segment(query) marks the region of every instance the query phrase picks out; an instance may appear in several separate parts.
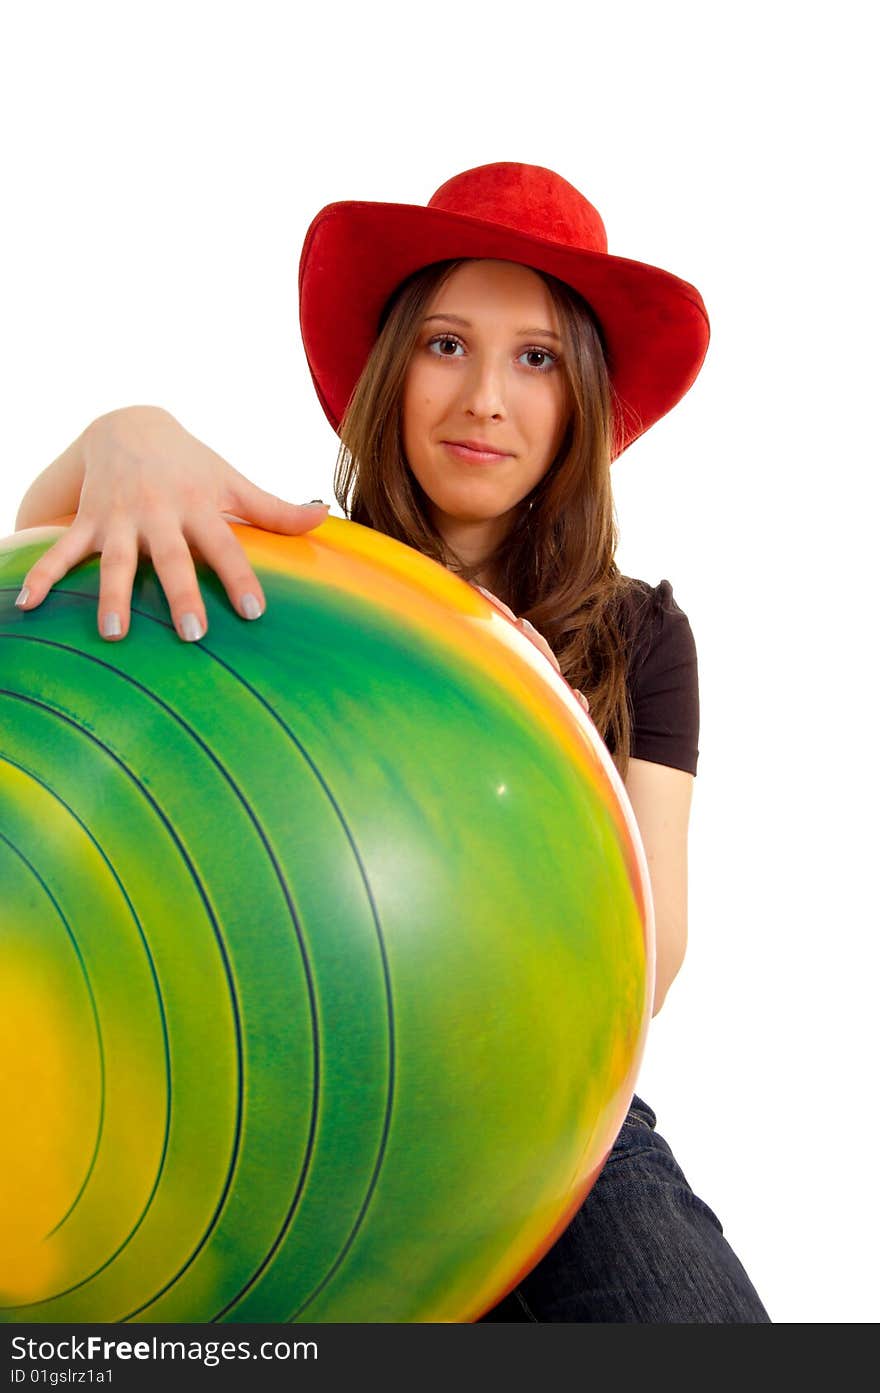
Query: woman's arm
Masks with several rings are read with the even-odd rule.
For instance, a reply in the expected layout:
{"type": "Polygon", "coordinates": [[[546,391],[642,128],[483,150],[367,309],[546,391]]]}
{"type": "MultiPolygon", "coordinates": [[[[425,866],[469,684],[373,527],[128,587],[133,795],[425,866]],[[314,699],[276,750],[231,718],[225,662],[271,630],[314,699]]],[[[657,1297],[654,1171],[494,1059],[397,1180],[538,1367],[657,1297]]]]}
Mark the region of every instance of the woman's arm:
{"type": "Polygon", "coordinates": [[[174,418],[165,409],[152,405],[136,405],[109,412],[89,424],[79,437],[33,481],[21,502],[15,524],[16,530],[39,526],[64,517],[75,515],[79,507],[86,466],[86,444],[97,430],[103,430],[106,441],[110,442],[111,434],[124,424],[148,423],[151,417],[173,422],[174,418]]]}
{"type": "Polygon", "coordinates": [[[686,952],[688,929],[688,826],[695,777],[689,772],[637,758],[630,758],[625,785],[639,828],[647,859],[654,905],[656,937],[656,981],[652,1015],[659,1013],[669,988],[682,964],[686,952]]]}
{"type": "Polygon", "coordinates": [[[50,521],[73,514],[78,510],[85,466],[83,445],[87,429],[55,460],[37,476],[22,499],[15,522],[16,531],[38,526],[50,521]]]}
{"type": "Polygon", "coordinates": [[[326,519],[326,505],[294,505],[262,490],[182,427],[170,413],[154,406],[133,406],[99,416],[31,486],[18,510],[17,528],[32,527],[77,514],[66,532],[45,552],[26,575],[17,604],[24,611],[40,605],[53,584],[87,556],[101,554],[98,628],[105,639],[124,639],[129,627],[131,595],[140,551],[151,557],[181,639],[199,639],[208,629],[191,548],[218,574],[236,610],[247,619],[257,618],[265,608],[265,596],[245,552],[226,523],[230,515],[279,534],[302,534],[326,519]]]}

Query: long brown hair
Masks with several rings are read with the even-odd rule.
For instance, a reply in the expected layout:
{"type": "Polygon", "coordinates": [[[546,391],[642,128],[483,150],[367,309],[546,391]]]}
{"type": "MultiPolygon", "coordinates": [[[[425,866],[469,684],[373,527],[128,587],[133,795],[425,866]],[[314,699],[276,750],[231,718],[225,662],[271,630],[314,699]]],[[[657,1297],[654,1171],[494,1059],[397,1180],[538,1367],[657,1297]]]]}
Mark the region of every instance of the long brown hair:
{"type": "MultiPolygon", "coordinates": [[[[545,475],[520,502],[512,526],[490,561],[495,591],[518,615],[529,619],[553,648],[568,684],[587,693],[592,720],[611,751],[621,777],[626,777],[630,752],[632,714],[626,687],[628,645],[631,638],[633,582],[619,572],[614,557],[619,539],[609,469],[617,447],[613,387],[608,374],[601,331],[583,297],[550,274],[537,272],[547,284],[558,313],[563,343],[562,363],[569,389],[570,412],[559,451],[545,475]]],[[[463,260],[451,260],[424,267],[400,284],[383,311],[376,341],[338,429],[341,442],[334,479],[334,494],[346,517],[406,543],[470,581],[485,567],[485,563],[466,565],[445,542],[432,523],[427,499],[403,455],[403,387],[408,366],[430,299],[463,260]]]]}

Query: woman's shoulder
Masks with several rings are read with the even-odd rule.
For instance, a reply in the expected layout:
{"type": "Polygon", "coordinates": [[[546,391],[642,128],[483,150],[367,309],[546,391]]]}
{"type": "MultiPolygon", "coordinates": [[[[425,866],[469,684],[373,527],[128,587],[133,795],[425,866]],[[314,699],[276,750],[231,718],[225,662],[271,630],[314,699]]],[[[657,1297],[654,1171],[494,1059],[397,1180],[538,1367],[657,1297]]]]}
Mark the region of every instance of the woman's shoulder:
{"type": "Polygon", "coordinates": [[[671,581],[665,577],[655,584],[637,577],[623,576],[623,605],[629,645],[629,665],[631,670],[640,666],[660,641],[693,644],[693,636],[687,615],[676,599],[671,581]]]}
{"type": "Polygon", "coordinates": [[[674,594],[672,583],[666,578],[662,579],[655,585],[643,579],[629,576],[621,576],[629,601],[638,607],[646,606],[653,610],[666,609],[671,612],[681,611],[674,594]]]}
{"type": "Polygon", "coordinates": [[[666,577],[655,585],[638,578],[627,577],[626,600],[629,613],[627,660],[627,686],[633,716],[631,755],[696,774],[699,752],[699,688],[696,646],[688,617],[675,598],[671,582],[666,577]]]}

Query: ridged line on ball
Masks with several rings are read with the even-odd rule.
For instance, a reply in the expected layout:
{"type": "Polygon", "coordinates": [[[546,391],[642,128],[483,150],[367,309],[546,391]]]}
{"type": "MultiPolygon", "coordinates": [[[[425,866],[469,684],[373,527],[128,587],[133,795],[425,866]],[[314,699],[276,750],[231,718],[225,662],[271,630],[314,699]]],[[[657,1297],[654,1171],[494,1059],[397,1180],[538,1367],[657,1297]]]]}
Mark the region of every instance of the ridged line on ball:
{"type": "MultiPolygon", "coordinates": [[[[320,1093],[320,1052],[317,1031],[312,972],[287,882],[260,823],[238,785],[205,741],[158,695],[105,660],[65,644],[28,635],[4,633],[2,637],[26,643],[38,643],[100,666],[128,683],[163,709],[198,745],[222,775],[248,815],[273,866],[293,922],[305,970],[311,1008],[315,1066],[312,1107],[307,1150],[296,1189],[278,1235],[252,1275],[223,1308],[207,1318],[213,1322],[228,1314],[257,1282],[288,1235],[313,1155],[316,1106],[320,1093]]],[[[395,1037],[390,982],[381,923],[363,863],[345,818],[325,780],[292,730],[268,702],[235,670],[201,641],[196,651],[219,664],[262,706],[300,752],[332,805],[354,856],[369,901],[379,941],[386,986],[390,1062],[386,1109],[380,1146],[367,1191],[348,1237],[324,1276],[288,1320],[295,1321],[332,1278],[344,1260],[363,1223],[379,1176],[390,1128],[395,1072],[395,1037]]],[[[153,797],[127,765],[97,737],[63,713],[43,702],[0,688],[0,694],[25,700],[61,718],[112,758],[154,808],[180,851],[207,911],[222,956],[234,1012],[239,1079],[243,1077],[243,1056],[239,1005],[225,944],[207,895],[182,843],[153,797]]],[[[143,1313],[173,1287],[193,1263],[219,1222],[234,1176],[240,1148],[242,1103],[242,1087],[240,1082],[237,1096],[235,1141],[225,1186],[201,1241],[171,1279],[142,1304],[119,1319],[127,1321],[143,1313]]],[[[17,1308],[24,1309],[57,1300],[82,1286],[107,1267],[124,1247],[125,1243],[86,1279],[63,1291],[17,1308]]],[[[94,594],[66,589],[55,596],[93,603],[94,594]]],[[[151,613],[135,608],[131,611],[172,632],[174,627],[151,613]]],[[[158,1187],[158,1175],[144,1214],[158,1187]]],[[[139,1223],[125,1242],[130,1241],[139,1223]]]]}
{"type": "MultiPolygon", "coordinates": [[[[91,1178],[99,1150],[104,1126],[106,1068],[103,1038],[94,993],[88,971],[74,932],[59,902],[31,860],[0,829],[0,839],[19,859],[36,881],[44,895],[49,899],[69,938],[81,972],[90,1003],[97,1041],[100,1079],[100,1102],[97,1127],[90,1160],[80,1187],[65,1213],[44,1237],[49,1238],[59,1231],[75,1209],[91,1178]]],[[[51,797],[55,797],[80,824],[87,835],[91,835],[83,822],[62,798],[58,796],[36,775],[13,759],[0,752],[0,761],[16,767],[25,775],[41,785],[51,797]]],[[[91,838],[97,849],[101,851],[95,839],[91,838]]],[[[8,694],[0,688],[0,695],[8,694]]],[[[14,1308],[0,1306],[0,1310],[14,1308]]],[[[90,1276],[83,1281],[92,1280],[90,1276]]]]}

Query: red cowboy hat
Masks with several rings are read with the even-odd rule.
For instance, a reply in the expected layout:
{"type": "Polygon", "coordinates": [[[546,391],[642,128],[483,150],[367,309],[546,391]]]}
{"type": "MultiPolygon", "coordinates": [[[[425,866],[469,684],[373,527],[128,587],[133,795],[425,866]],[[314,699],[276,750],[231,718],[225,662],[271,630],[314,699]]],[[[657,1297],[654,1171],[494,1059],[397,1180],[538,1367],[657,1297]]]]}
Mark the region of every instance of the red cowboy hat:
{"type": "Polygon", "coordinates": [[[549,168],[501,161],[458,174],[437,189],[427,206],[355,201],[331,203],[317,214],[306,233],[299,269],[300,323],[307,360],[321,405],[336,431],[378,333],[381,312],[395,288],[413,272],[431,263],[456,257],[512,260],[549,273],[578,291],[592,308],[604,338],[609,373],[619,400],[620,453],[674,406],[692,385],[704,360],[709,340],[708,317],[700,294],[691,284],[651,265],[608,254],[606,232],[599,213],[577,189],[549,168]]]}

